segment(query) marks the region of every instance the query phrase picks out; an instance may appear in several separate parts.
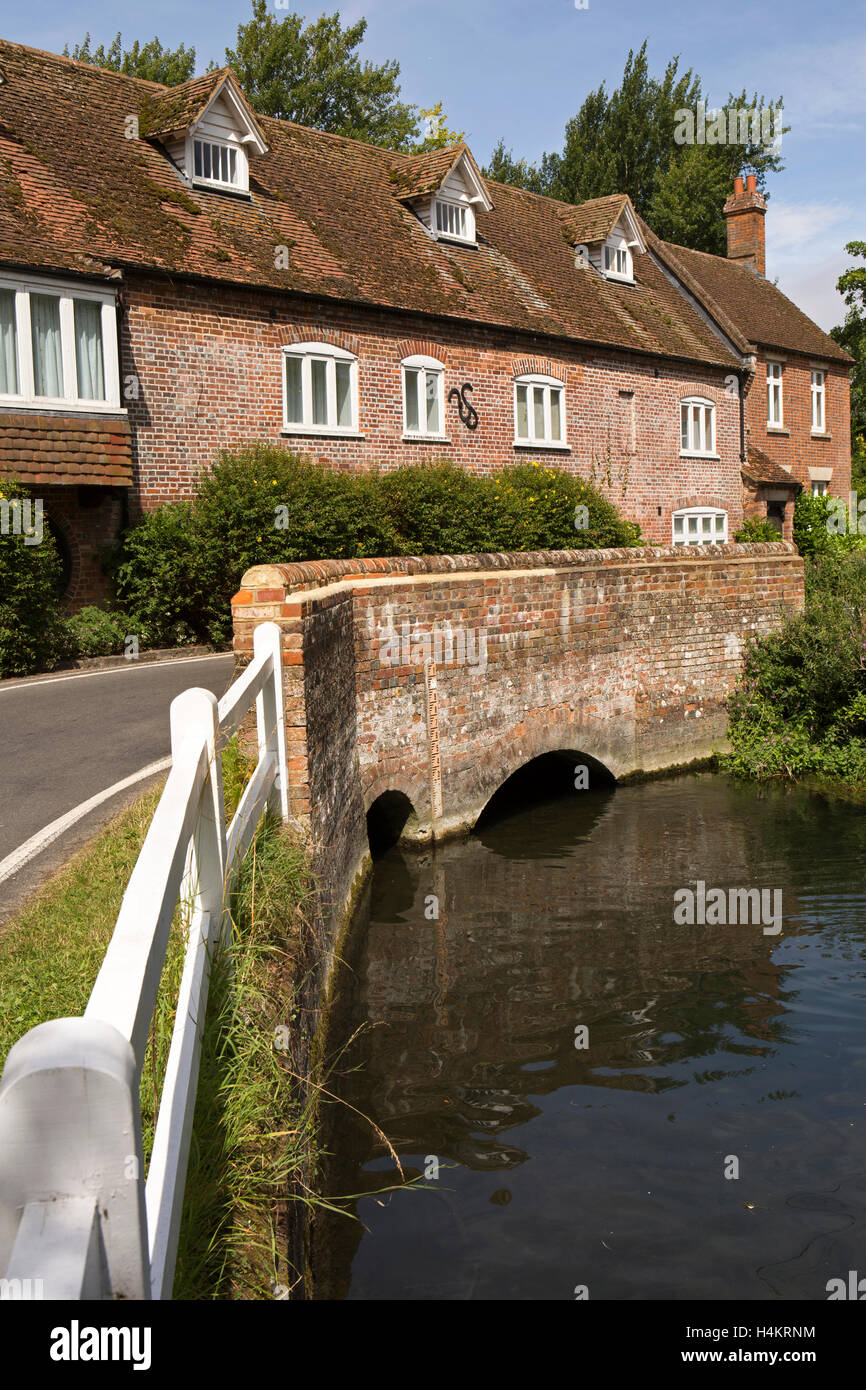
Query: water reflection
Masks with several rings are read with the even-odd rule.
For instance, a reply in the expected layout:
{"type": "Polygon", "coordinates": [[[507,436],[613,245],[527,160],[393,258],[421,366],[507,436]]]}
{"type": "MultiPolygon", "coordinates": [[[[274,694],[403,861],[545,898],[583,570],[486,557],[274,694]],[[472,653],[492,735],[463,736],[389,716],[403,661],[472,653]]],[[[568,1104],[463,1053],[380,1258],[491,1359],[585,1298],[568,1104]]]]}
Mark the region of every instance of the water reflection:
{"type": "Polygon", "coordinates": [[[591,1297],[824,1297],[825,1280],[855,1267],[856,1226],[863,1232],[864,1020],[864,906],[860,867],[866,821],[860,811],[795,792],[763,791],[710,776],[572,796],[490,823],[474,839],[420,856],[391,852],[377,867],[342,976],[329,1044],[332,1050],[363,1028],[341,1059],[334,1088],[355,1108],[330,1107],[328,1192],[370,1194],[351,1205],[365,1224],[334,1217],[320,1222],[314,1238],[318,1298],[569,1298],[576,1283],[588,1283],[591,1297]],[[673,893],[699,879],[714,885],[783,889],[784,935],[767,938],[758,926],[677,926],[673,920],[673,893]],[[355,1110],[376,1121],[411,1177],[438,1160],[439,1178],[382,1196],[397,1171],[387,1145],[355,1110]],[[738,1157],[740,1179],[723,1177],[728,1157],[738,1157]]]}

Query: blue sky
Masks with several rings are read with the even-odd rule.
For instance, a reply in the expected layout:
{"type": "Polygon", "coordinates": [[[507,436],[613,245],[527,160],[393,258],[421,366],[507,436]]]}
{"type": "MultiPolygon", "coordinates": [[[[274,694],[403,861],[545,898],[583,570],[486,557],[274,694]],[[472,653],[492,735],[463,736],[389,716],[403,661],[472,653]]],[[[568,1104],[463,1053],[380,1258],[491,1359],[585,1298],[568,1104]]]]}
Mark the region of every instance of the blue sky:
{"type": "MultiPolygon", "coordinates": [[[[834,287],[839,274],[850,264],[843,243],[866,238],[866,4],[861,0],[785,0],[784,5],[674,0],[659,6],[627,0],[590,0],[588,9],[577,10],[572,0],[399,0],[362,0],[338,7],[345,23],[365,15],[369,24],[363,54],[376,62],[392,57],[400,63],[404,100],[427,107],[442,99],[451,126],[461,129],[482,164],[500,136],[519,153],[536,159],[543,150],[560,148],[565,123],[600,81],[616,86],[628,51],[649,37],[650,70],[658,74],[673,54],[701,75],[710,101],[722,105],[731,89],[784,97],[785,123],[793,127],[782,143],[786,170],[770,179],[767,224],[767,274],[826,330],[844,318],[844,306],[834,287]]],[[[22,6],[1,25],[4,38],[57,52],[91,32],[95,42],[110,40],[120,28],[125,44],[158,36],[165,45],[194,44],[200,72],[211,58],[224,62],[224,47],[234,42],[238,23],[250,17],[249,0],[159,0],[147,7],[120,8],[104,0],[43,0],[37,10],[22,6]]],[[[303,8],[303,0],[290,0],[290,7],[313,17],[336,4],[303,8]]]]}

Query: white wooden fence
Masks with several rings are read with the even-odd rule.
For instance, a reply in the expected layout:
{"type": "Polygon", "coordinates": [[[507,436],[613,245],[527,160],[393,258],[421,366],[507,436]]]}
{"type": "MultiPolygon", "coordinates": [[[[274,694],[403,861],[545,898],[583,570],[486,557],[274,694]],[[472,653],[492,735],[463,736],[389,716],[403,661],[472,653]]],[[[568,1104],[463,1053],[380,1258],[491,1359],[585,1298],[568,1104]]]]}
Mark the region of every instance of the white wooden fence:
{"type": "Polygon", "coordinates": [[[10,1051],[0,1081],[0,1282],[5,1297],[35,1287],[52,1299],[171,1298],[213,948],[229,934],[228,896],[235,870],[246,853],[266,805],[288,819],[288,785],[283,714],[280,630],[267,622],[254,631],[254,659],[220,702],[204,689],[190,689],[171,703],[171,771],[123,899],[117,923],[83,1017],[52,1020],[29,1031],[10,1051]],[[147,1180],[143,1176],[139,1081],[175,909],[179,901],[189,905],[185,961],[147,1180]],[[256,702],[259,760],[228,830],[224,815],[221,750],[256,702]]]}

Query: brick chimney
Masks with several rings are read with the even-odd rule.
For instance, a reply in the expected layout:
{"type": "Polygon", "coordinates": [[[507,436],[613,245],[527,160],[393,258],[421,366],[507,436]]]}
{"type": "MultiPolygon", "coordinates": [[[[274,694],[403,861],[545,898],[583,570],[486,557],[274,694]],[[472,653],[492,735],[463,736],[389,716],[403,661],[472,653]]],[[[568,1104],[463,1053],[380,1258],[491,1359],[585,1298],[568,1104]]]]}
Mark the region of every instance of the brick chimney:
{"type": "Polygon", "coordinates": [[[737,176],[734,181],[734,192],[726,201],[723,212],[727,225],[727,258],[740,261],[749,265],[761,275],[765,276],[765,235],[764,220],[766,213],[766,202],[762,194],[756,189],[756,174],[747,174],[744,188],[742,176],[737,176]]]}

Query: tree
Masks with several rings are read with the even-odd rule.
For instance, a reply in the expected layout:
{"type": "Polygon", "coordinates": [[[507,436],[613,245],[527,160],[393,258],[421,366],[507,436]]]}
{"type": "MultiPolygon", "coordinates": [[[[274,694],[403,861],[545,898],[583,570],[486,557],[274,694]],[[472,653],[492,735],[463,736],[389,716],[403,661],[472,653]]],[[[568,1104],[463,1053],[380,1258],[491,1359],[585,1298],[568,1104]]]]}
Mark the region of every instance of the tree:
{"type": "MultiPolygon", "coordinates": [[[[288,119],[314,128],[413,153],[443,148],[462,139],[464,134],[449,129],[441,101],[428,109],[411,106],[400,101],[399,64],[391,60],[379,66],[361,61],[357,51],[368,27],[365,18],[343,29],[339,14],[323,15],[304,29],[302,16],[291,13],[278,19],[268,12],[267,0],[252,0],[252,19],[238,26],[236,49],[225,50],[225,61],[234,68],[252,106],[261,113],[288,119]]],[[[124,51],[120,32],[109,46],[92,47],[89,32],[82,44],[73,46],[72,58],[172,87],[188,80],[195,74],[195,48],[164,49],[158,38],[124,51]]],[[[209,72],[219,66],[211,61],[209,72]]]]}
{"type": "MultiPolygon", "coordinates": [[[[837,290],[843,294],[848,309],[844,324],[831,330],[831,336],[852,355],[855,361],[852,373],[851,392],[851,423],[852,485],[858,492],[866,494],[866,266],[855,266],[842,274],[837,283],[837,290]]],[[[866,259],[866,241],[853,241],[846,244],[845,250],[849,256],[866,259]]]]}
{"type": "Polygon", "coordinates": [[[449,129],[447,125],[447,117],[443,109],[443,103],[440,101],[430,108],[419,108],[418,115],[422,125],[423,139],[413,148],[419,153],[448,147],[464,140],[465,133],[449,129]]]}
{"type": "MultiPolygon", "coordinates": [[[[725,231],[722,207],[735,175],[747,168],[756,173],[758,187],[764,191],[767,173],[783,168],[779,146],[746,121],[743,132],[735,121],[736,142],[729,139],[730,121],[724,119],[724,139],[718,139],[718,125],[705,141],[681,139],[684,111],[696,115],[704,99],[701,79],[690,69],[680,74],[678,56],[669,61],[660,80],[650,75],[645,41],[636,53],[630,49],[619,88],[609,95],[603,83],[585,99],[578,113],[567,123],[562,153],[545,154],[538,167],[516,158],[499,142],[488,170],[488,177],[522,185],[572,203],[618,193],[628,193],[635,208],[660,235],[698,249],[717,252],[725,248],[725,231]]],[[[750,101],[744,90],[740,97],[730,96],[725,111],[766,112],[773,135],[781,118],[781,100],[768,106],[756,93],[750,101]]],[[[705,126],[709,129],[714,113],[707,110],[705,126]]]]}
{"type": "Polygon", "coordinates": [[[67,45],[64,49],[65,56],[128,75],[170,86],[177,85],[192,78],[195,68],[195,49],[181,45],[175,50],[164,48],[157,37],[142,46],[136,40],[130,49],[123,50],[120,31],[106,51],[104,44],[92,49],[88,31],[82,44],[73,46],[71,56],[67,45]]]}
{"type": "Polygon", "coordinates": [[[400,101],[399,64],[391,60],[379,66],[359,60],[357,50],[368,27],[365,18],[343,29],[339,14],[323,15],[303,29],[303,17],[293,13],[278,19],[268,12],[266,0],[253,0],[253,18],[238,27],[236,49],[226,49],[226,62],[233,67],[255,111],[393,149],[411,148],[420,138],[418,110],[400,101]]]}

